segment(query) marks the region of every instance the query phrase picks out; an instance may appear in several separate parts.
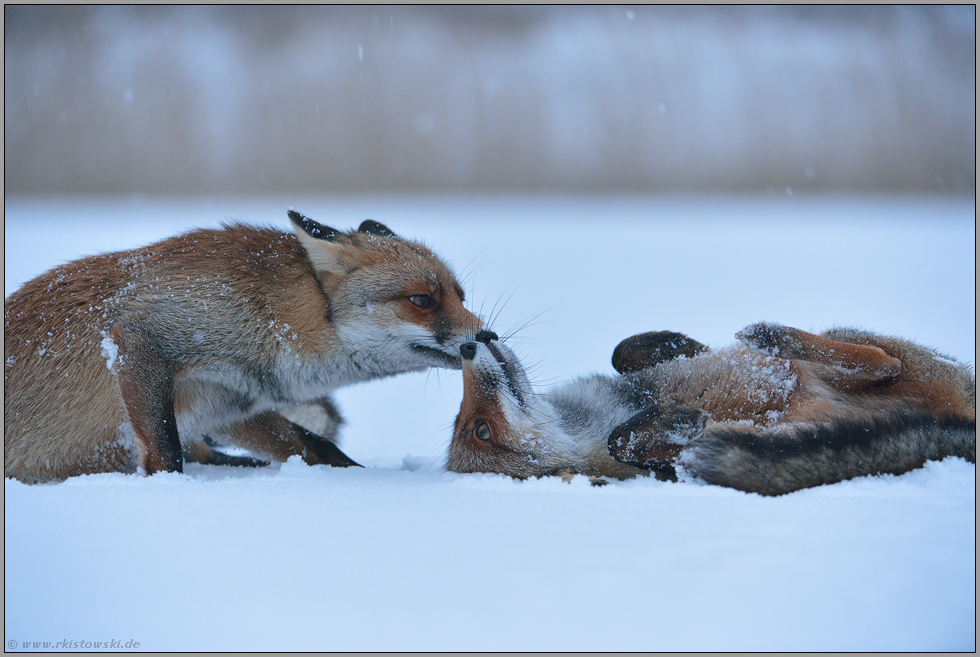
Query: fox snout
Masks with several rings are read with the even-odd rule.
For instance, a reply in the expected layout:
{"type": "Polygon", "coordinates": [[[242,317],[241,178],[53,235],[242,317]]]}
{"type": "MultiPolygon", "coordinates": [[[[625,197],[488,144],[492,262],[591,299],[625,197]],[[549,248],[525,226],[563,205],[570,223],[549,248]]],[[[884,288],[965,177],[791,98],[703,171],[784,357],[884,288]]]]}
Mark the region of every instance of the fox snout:
{"type": "Polygon", "coordinates": [[[473,342],[468,342],[461,345],[460,350],[460,355],[463,360],[472,360],[475,358],[477,351],[477,343],[473,342]]]}
{"type": "Polygon", "coordinates": [[[472,360],[476,357],[478,344],[476,343],[483,343],[489,346],[490,342],[500,340],[495,332],[484,329],[478,332],[475,336],[475,341],[465,343],[460,346],[460,355],[463,360],[472,360]]]}

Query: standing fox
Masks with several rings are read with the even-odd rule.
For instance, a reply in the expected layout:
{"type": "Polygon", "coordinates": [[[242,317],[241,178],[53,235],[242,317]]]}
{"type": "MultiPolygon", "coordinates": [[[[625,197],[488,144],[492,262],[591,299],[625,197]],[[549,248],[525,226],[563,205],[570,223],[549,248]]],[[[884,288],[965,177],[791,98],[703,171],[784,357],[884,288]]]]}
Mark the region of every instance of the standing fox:
{"type": "Polygon", "coordinates": [[[459,345],[493,335],[481,332],[482,322],[463,307],[464,293],[448,266],[423,245],[402,239],[380,223],[365,220],[357,231],[339,232],[289,210],[296,235],[241,225],[194,231],[140,249],[79,259],[35,278],[5,300],[4,371],[4,474],[28,482],[56,480],[79,474],[113,471],[181,471],[184,459],[210,463],[257,464],[253,459],[227,456],[210,448],[214,442],[238,445],[262,457],[280,461],[298,453],[310,464],[356,465],[332,443],[341,419],[327,395],[341,386],[430,367],[460,368],[459,345]]]}
{"type": "Polygon", "coordinates": [[[741,345],[715,352],[679,333],[646,333],[624,340],[614,352],[613,363],[621,377],[596,375],[560,386],[544,394],[534,394],[518,361],[507,347],[489,339],[462,345],[464,396],[449,452],[448,469],[459,472],[496,472],[518,477],[582,474],[623,479],[653,472],[660,479],[690,478],[765,495],[775,495],[865,475],[885,473],[900,474],[946,456],[959,456],[976,463],[975,378],[967,367],[926,348],[904,340],[838,328],[819,336],[783,326],[761,323],[748,327],[736,335],[741,345]]]}

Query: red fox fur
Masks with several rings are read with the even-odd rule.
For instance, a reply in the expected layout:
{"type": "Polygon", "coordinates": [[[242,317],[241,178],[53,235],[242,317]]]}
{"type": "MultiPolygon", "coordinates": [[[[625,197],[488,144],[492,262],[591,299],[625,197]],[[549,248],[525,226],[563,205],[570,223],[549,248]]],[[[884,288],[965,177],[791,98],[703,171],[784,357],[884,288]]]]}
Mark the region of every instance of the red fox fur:
{"type": "Polygon", "coordinates": [[[534,394],[517,359],[507,347],[491,339],[462,345],[464,396],[449,453],[449,469],[458,472],[497,472],[519,477],[581,473],[596,477],[627,478],[652,471],[662,479],[692,478],[753,492],[774,495],[864,475],[905,472],[935,459],[958,455],[975,463],[975,378],[968,368],[938,353],[906,340],[839,328],[818,336],[779,325],[755,324],[736,334],[742,345],[714,352],[681,334],[663,332],[637,335],[619,344],[612,359],[620,377],[594,376],[534,394]]]}
{"type": "Polygon", "coordinates": [[[208,462],[251,462],[221,455],[210,448],[215,442],[241,446],[264,458],[282,460],[298,453],[309,463],[354,464],[332,443],[341,419],[328,396],[333,389],[361,381],[432,367],[459,368],[459,346],[476,338],[483,323],[463,306],[464,293],[448,266],[423,245],[400,238],[382,224],[366,220],[357,231],[339,232],[290,210],[296,234],[239,225],[190,232],[140,249],[81,258],[39,276],[5,299],[4,370],[4,474],[28,482],[56,480],[85,473],[181,471],[184,458],[208,462]],[[307,417],[306,428],[292,421],[307,417]]]}

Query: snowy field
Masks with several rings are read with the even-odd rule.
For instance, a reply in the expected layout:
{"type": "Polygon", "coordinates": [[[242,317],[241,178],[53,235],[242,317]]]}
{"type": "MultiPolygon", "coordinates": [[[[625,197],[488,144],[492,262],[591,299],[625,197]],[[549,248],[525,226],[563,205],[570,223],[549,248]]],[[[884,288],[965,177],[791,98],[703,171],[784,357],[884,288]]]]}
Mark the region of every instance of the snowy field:
{"type": "MultiPolygon", "coordinates": [[[[5,645],[9,653],[67,641],[96,651],[95,642],[139,642],[139,650],[861,650],[866,651],[975,650],[975,466],[954,458],[899,477],[864,478],[772,499],[714,487],[643,480],[592,488],[585,479],[517,482],[501,476],[447,474],[443,463],[463,385],[459,372],[433,371],[341,390],[336,396],[345,418],[342,449],[366,469],[333,469],[296,462],[255,470],[189,465],[185,475],[96,475],[38,487],[5,480],[5,645]]],[[[288,197],[183,199],[5,199],[4,295],[52,266],[80,256],[143,245],[183,230],[233,219],[287,227],[287,206],[340,229],[372,217],[408,237],[420,238],[457,268],[473,308],[514,345],[541,386],[593,371],[613,373],[609,358],[618,341],[640,331],[671,329],[721,347],[745,324],[765,319],[816,331],[835,325],[853,325],[918,340],[964,362],[976,363],[976,206],[970,197],[807,197],[786,195],[690,198],[504,197],[288,197]]]]}

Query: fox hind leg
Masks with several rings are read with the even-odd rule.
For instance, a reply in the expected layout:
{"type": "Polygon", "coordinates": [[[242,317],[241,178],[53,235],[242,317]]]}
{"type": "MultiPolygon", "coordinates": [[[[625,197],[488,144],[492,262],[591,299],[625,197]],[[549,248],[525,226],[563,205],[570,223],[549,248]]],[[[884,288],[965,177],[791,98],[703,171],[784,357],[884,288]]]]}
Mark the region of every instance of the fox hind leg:
{"type": "Polygon", "coordinates": [[[639,333],[619,343],[613,352],[612,363],[615,370],[621,374],[626,374],[634,372],[682,357],[691,358],[708,350],[706,346],[681,333],[666,331],[639,333]]]}
{"type": "Polygon", "coordinates": [[[933,349],[898,337],[884,336],[862,330],[849,328],[836,328],[824,333],[828,339],[878,348],[902,362],[902,373],[893,380],[888,382],[888,394],[895,396],[901,396],[908,400],[913,400],[938,417],[952,415],[975,421],[976,413],[976,385],[974,372],[971,367],[933,349]]]}
{"type": "Polygon", "coordinates": [[[755,352],[786,359],[807,361],[829,366],[836,374],[832,377],[843,384],[848,382],[869,383],[888,380],[898,376],[902,371],[902,361],[889,355],[879,347],[867,344],[856,344],[809,333],[798,329],[769,323],[758,323],[748,326],[736,334],[736,338],[755,352]]]}

